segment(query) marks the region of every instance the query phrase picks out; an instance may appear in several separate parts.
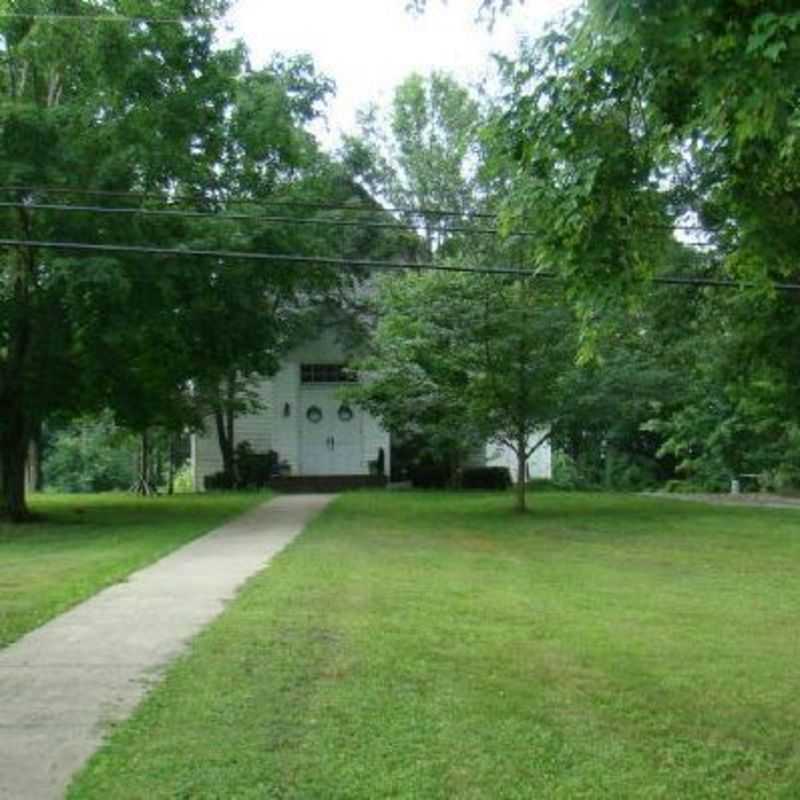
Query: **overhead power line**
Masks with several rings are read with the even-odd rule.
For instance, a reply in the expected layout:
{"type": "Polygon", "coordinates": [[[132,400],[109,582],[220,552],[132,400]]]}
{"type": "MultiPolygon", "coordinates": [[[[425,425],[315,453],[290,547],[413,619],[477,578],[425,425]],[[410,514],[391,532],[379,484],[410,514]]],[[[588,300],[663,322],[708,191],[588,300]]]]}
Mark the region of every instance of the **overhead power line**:
{"type": "Polygon", "coordinates": [[[168,24],[191,24],[202,20],[200,18],[177,18],[142,16],[131,16],[116,14],[84,14],[44,13],[0,12],[0,18],[63,21],[69,21],[110,22],[168,24]]]}
{"type": "MultiPolygon", "coordinates": [[[[129,215],[197,219],[206,219],[240,221],[258,221],[281,224],[310,225],[395,230],[418,231],[421,226],[412,223],[390,222],[377,222],[365,220],[341,220],[318,217],[298,217],[275,215],[187,210],[183,209],[163,209],[54,204],[50,203],[18,202],[0,201],[0,208],[17,208],[66,212],[78,212],[117,215],[129,215]]],[[[447,224],[437,232],[494,235],[500,234],[499,228],[479,228],[447,224]]],[[[531,237],[537,235],[530,231],[510,231],[509,235],[531,237]]]]}
{"type": "MultiPolygon", "coordinates": [[[[495,213],[416,207],[384,206],[378,203],[371,205],[363,203],[337,203],[291,200],[257,200],[245,197],[224,198],[224,202],[229,205],[256,204],[264,207],[297,208],[305,208],[323,210],[338,210],[357,213],[393,213],[420,216],[449,217],[494,220],[499,216],[495,213]]],[[[165,201],[164,193],[146,192],[133,192],[117,190],[103,190],[61,187],[7,186],[2,186],[0,193],[19,192],[53,194],[74,194],[95,197],[112,197],[144,200],[149,199],[165,201]]],[[[212,198],[199,195],[179,195],[167,199],[175,203],[188,203],[209,202],[212,198]]]]}
{"type": "Polygon", "coordinates": [[[0,247],[16,247],[21,246],[45,249],[124,253],[186,257],[194,257],[308,264],[350,268],[355,267],[382,270],[421,270],[449,272],[509,275],[555,279],[556,275],[552,273],[538,272],[509,267],[499,267],[495,268],[440,264],[425,262],[389,261],[366,259],[349,259],[320,256],[306,256],[294,254],[280,254],[242,251],[183,248],[167,248],[141,245],[102,244],[19,239],[0,239],[0,247]]]}
{"type": "MultiPolygon", "coordinates": [[[[140,207],[126,207],[18,201],[0,201],[0,208],[11,208],[111,215],[123,215],[240,221],[258,221],[276,224],[393,230],[419,232],[424,224],[409,222],[380,222],[369,220],[345,220],[320,217],[299,217],[268,214],[204,211],[171,208],[159,209],[140,207]]],[[[454,224],[447,222],[443,227],[435,229],[437,233],[449,233],[471,235],[501,235],[501,230],[496,227],[478,227],[454,224]]],[[[535,231],[511,229],[503,233],[508,237],[534,238],[538,235],[535,231]]],[[[715,247],[713,243],[694,241],[682,241],[685,246],[702,248],[715,247]]],[[[261,204],[268,207],[284,205],[280,203],[269,203],[261,204]]]]}
{"type": "MultiPolygon", "coordinates": [[[[553,280],[560,278],[556,273],[536,270],[527,270],[508,266],[489,267],[442,264],[427,262],[387,261],[368,259],[350,259],[321,256],[310,256],[240,251],[186,248],[182,249],[140,245],[102,244],[23,239],[0,239],[0,247],[31,247],[44,249],[69,250],[93,252],[129,253],[166,256],[248,260],[261,262],[311,264],[343,268],[365,268],[373,270],[391,270],[400,271],[417,270],[495,275],[509,275],[519,277],[553,280]]],[[[757,283],[727,279],[712,279],[687,276],[660,276],[651,279],[654,284],[665,285],[743,289],[759,287],[757,283]]],[[[800,291],[800,284],[774,282],[770,285],[777,291],[800,291]]]]}
{"type": "MultiPolygon", "coordinates": [[[[223,198],[226,205],[241,205],[246,204],[280,208],[304,208],[322,210],[335,210],[356,213],[379,213],[402,214],[413,216],[470,219],[497,220],[501,216],[497,213],[450,209],[439,209],[427,207],[387,206],[376,203],[372,205],[349,203],[338,203],[290,200],[259,200],[243,197],[223,198]]],[[[20,186],[0,186],[0,193],[22,192],[46,194],[74,194],[95,197],[112,197],[142,200],[151,199],[165,202],[164,193],[90,189],[71,187],[20,186]]],[[[656,230],[676,230],[702,232],[709,232],[708,228],[695,225],[669,224],[652,224],[643,227],[656,230]]],[[[208,202],[211,198],[200,195],[181,195],[165,198],[170,203],[189,203],[208,202]]]]}
{"type": "MultiPolygon", "coordinates": [[[[260,200],[244,197],[227,197],[222,200],[227,205],[255,204],[264,207],[289,208],[303,208],[323,210],[337,210],[355,213],[389,213],[423,217],[450,217],[465,219],[497,220],[500,215],[494,212],[490,212],[403,206],[386,206],[376,203],[372,205],[348,203],[338,203],[290,200],[260,200]]],[[[72,194],[94,197],[113,197],[142,200],[150,199],[175,203],[206,203],[214,199],[201,195],[179,195],[165,198],[165,194],[156,192],[139,192],[120,190],[87,189],[78,187],[54,187],[15,185],[13,186],[0,186],[0,193],[18,192],[61,195],[72,194]]],[[[655,230],[671,230],[691,232],[706,233],[716,230],[719,226],[703,226],[699,225],[659,223],[647,224],[640,223],[637,227],[655,230]]]]}

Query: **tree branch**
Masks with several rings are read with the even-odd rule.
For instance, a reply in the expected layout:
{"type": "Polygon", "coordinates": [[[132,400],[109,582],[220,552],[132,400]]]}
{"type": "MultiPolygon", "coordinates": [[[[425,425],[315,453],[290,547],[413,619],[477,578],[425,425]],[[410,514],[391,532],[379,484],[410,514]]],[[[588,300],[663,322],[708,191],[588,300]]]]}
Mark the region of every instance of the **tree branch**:
{"type": "Polygon", "coordinates": [[[547,441],[551,438],[552,431],[550,430],[533,445],[533,447],[529,448],[526,453],[526,459],[530,457],[534,453],[547,441]]]}

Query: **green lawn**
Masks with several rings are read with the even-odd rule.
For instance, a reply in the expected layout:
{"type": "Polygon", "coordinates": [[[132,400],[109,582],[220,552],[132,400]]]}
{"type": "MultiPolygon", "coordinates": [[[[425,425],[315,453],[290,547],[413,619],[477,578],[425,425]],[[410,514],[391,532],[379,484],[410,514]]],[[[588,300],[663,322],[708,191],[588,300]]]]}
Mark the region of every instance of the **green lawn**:
{"type": "Polygon", "coordinates": [[[0,647],[7,645],[29,631],[103,588],[124,578],[134,571],[154,561],[190,540],[212,529],[226,519],[265,499],[265,495],[186,495],[145,499],[119,494],[102,495],[34,496],[32,509],[45,515],[45,521],[17,527],[0,524],[0,647]]]}
{"type": "Polygon", "coordinates": [[[130,721],[119,728],[72,786],[69,798],[320,798],[491,798],[798,798],[800,789],[800,511],[719,508],[667,500],[572,494],[536,495],[525,519],[510,512],[511,496],[358,492],[342,498],[249,585],[222,617],[202,634],[130,721]]]}

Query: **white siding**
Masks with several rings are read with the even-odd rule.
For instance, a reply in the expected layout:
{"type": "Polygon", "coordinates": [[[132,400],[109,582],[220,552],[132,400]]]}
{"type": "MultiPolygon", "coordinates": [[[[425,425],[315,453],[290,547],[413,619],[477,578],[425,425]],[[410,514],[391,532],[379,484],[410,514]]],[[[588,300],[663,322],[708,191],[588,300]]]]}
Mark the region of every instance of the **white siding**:
{"type": "MultiPolygon", "coordinates": [[[[338,397],[343,387],[323,384],[303,387],[300,381],[300,365],[304,363],[344,363],[347,359],[346,352],[331,330],[326,329],[318,339],[306,343],[289,353],[282,368],[270,381],[265,381],[257,389],[265,408],[256,414],[239,417],[236,422],[236,443],[247,439],[257,452],[276,451],[281,461],[288,461],[293,475],[303,474],[301,433],[304,410],[314,396],[338,397]]],[[[368,475],[370,461],[376,460],[380,448],[384,449],[386,475],[390,469],[390,437],[373,417],[365,412],[357,411],[356,423],[360,426],[359,446],[360,464],[357,472],[368,475]]],[[[192,437],[192,459],[196,490],[204,489],[204,478],[223,469],[213,418],[209,419],[205,434],[192,437]]]]}
{"type": "MultiPolygon", "coordinates": [[[[272,448],[271,423],[272,389],[271,382],[265,381],[254,387],[263,410],[238,417],[235,422],[234,445],[247,440],[256,452],[266,452],[272,448]]],[[[205,433],[192,436],[192,461],[195,491],[203,491],[205,477],[222,470],[222,459],[219,447],[215,421],[212,416],[205,420],[205,433]]]]}
{"type": "Polygon", "coordinates": [[[204,491],[204,477],[222,470],[222,461],[215,430],[213,419],[206,421],[207,431],[203,434],[196,434],[191,437],[191,456],[195,491],[204,491]]]}
{"type": "Polygon", "coordinates": [[[289,363],[299,364],[304,363],[344,363],[347,359],[347,354],[342,344],[337,341],[335,333],[332,329],[323,329],[317,339],[306,342],[290,352],[286,360],[289,363]]]}
{"type": "MultiPolygon", "coordinates": [[[[508,467],[513,481],[517,480],[517,457],[513,450],[505,445],[491,443],[486,446],[486,458],[485,462],[487,466],[495,466],[508,467]]],[[[551,448],[549,440],[541,445],[528,460],[527,471],[529,478],[550,479],[552,475],[551,456],[551,448]]],[[[540,439],[544,432],[540,432],[529,439],[529,447],[540,439]]]]}
{"type": "Polygon", "coordinates": [[[531,478],[552,479],[552,450],[549,440],[541,445],[528,461],[528,469],[531,478]]]}
{"type": "Polygon", "coordinates": [[[290,361],[273,377],[273,402],[271,410],[272,449],[276,451],[280,460],[289,462],[292,474],[297,474],[299,465],[299,416],[300,412],[299,391],[299,364],[290,361]],[[288,409],[288,416],[284,415],[288,409]]]}
{"type": "Polygon", "coordinates": [[[263,381],[254,388],[261,408],[253,413],[237,417],[235,424],[235,440],[236,444],[243,441],[249,441],[255,452],[266,452],[272,448],[271,424],[272,394],[272,381],[263,381]]]}

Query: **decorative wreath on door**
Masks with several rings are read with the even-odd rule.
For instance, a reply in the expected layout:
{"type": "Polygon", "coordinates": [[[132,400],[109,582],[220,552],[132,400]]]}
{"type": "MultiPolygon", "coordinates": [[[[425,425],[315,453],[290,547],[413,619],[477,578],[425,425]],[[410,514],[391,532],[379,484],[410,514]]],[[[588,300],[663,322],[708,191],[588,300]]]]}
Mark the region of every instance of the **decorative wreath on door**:
{"type": "Polygon", "coordinates": [[[352,420],[354,415],[352,409],[348,405],[344,404],[338,409],[338,415],[339,419],[343,422],[348,422],[352,420]]]}
{"type": "Polygon", "coordinates": [[[312,423],[317,424],[322,420],[323,416],[322,410],[317,406],[311,406],[307,411],[306,416],[308,420],[312,423]]]}

